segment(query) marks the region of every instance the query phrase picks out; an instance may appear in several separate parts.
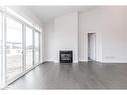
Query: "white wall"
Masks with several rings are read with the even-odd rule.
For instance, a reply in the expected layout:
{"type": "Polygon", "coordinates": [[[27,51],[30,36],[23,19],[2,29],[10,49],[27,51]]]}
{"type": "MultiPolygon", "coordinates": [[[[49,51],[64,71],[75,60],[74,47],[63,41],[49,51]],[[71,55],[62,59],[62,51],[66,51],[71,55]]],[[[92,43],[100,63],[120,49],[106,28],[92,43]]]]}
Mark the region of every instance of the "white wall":
{"type": "Polygon", "coordinates": [[[95,9],[93,10],[92,10],[86,13],[86,12],[79,13],[79,42],[78,40],[79,44],[79,61],[88,61],[88,33],[96,33],[96,60],[98,61],[102,61],[102,43],[101,32],[102,34],[101,30],[103,29],[100,29],[104,27],[102,27],[101,18],[101,10],[95,9]]]}
{"type": "Polygon", "coordinates": [[[72,14],[68,14],[57,18],[45,24],[44,29],[45,35],[44,33],[45,39],[45,61],[53,61],[57,63],[59,62],[59,50],[73,50],[73,60],[76,64],[78,61],[78,14],[76,13],[70,13],[72,14]]]}
{"type": "Polygon", "coordinates": [[[74,63],[77,63],[78,61],[78,14],[76,13],[70,13],[72,14],[68,14],[61,17],[56,18],[55,21],[55,38],[54,36],[55,40],[55,62],[59,62],[59,51],[62,50],[72,50],[73,52],[73,59],[74,63]]]}
{"type": "Polygon", "coordinates": [[[97,42],[97,61],[99,61],[107,63],[113,62],[116,63],[123,63],[127,62],[127,43],[126,45],[127,37],[127,28],[126,30],[127,22],[127,7],[100,7],[86,13],[84,12],[83,14],[83,12],[79,14],[79,50],[79,60],[83,60],[86,61],[87,59],[87,33],[89,32],[93,32],[97,33],[97,38],[96,36],[97,42]]]}
{"type": "Polygon", "coordinates": [[[54,61],[54,54],[55,56],[54,51],[54,33],[55,35],[54,26],[54,20],[52,20],[47,23],[45,23],[44,28],[44,50],[45,48],[44,53],[44,61],[54,61]]]}
{"type": "Polygon", "coordinates": [[[105,12],[104,15],[105,21],[104,19],[105,23],[105,26],[104,31],[102,37],[103,35],[103,58],[102,62],[114,62],[123,63],[127,63],[127,35],[127,7],[111,7],[105,8],[106,7],[102,8],[105,12]]]}
{"type": "Polygon", "coordinates": [[[85,12],[80,12],[77,16],[77,13],[68,14],[60,17],[56,18],[54,23],[50,22],[47,24],[45,34],[46,35],[45,44],[47,43],[46,47],[45,48],[46,52],[45,53],[46,60],[50,61],[55,60],[53,61],[58,62],[58,57],[59,59],[58,52],[61,49],[70,49],[74,50],[74,60],[75,62],[80,61],[88,61],[88,33],[96,33],[96,60],[101,62],[108,63],[127,63],[127,37],[127,7],[111,7],[107,6],[109,7],[98,7],[92,10],[85,12]],[[54,46],[54,50],[52,47],[50,46],[54,46]]]}

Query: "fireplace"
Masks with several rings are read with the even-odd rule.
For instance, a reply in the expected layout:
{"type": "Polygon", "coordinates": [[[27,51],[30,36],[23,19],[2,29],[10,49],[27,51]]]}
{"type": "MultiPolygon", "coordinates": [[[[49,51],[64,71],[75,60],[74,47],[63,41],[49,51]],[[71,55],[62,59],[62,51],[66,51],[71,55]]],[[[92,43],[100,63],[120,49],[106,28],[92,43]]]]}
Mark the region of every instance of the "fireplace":
{"type": "Polygon", "coordinates": [[[73,61],[73,52],[71,51],[66,51],[68,50],[64,51],[60,51],[59,53],[59,57],[60,63],[72,63],[73,61]]]}

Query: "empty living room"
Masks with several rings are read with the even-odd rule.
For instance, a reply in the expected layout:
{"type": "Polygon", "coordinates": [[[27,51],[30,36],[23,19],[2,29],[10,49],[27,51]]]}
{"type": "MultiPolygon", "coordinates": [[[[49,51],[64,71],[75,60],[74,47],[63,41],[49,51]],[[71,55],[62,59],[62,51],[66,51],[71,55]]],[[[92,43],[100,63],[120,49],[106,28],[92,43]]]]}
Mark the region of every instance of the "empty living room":
{"type": "Polygon", "coordinates": [[[47,5],[10,5],[2,6],[1,4],[0,9],[0,89],[5,91],[12,90],[70,90],[90,90],[94,89],[98,90],[111,89],[127,89],[127,6],[101,6],[89,5],[91,6],[83,5],[61,5],[57,6],[47,5]]]}

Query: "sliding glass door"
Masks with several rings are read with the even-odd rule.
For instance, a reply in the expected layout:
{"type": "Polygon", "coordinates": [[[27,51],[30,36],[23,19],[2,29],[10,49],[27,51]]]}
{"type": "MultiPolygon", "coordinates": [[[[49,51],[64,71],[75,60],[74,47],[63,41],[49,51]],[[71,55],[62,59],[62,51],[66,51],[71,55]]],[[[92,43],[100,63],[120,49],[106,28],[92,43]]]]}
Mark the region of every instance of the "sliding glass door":
{"type": "Polygon", "coordinates": [[[34,64],[39,64],[39,58],[40,60],[39,55],[40,57],[39,52],[39,46],[40,48],[39,43],[39,32],[35,31],[34,34],[34,56],[35,54],[34,59],[34,64]]]}
{"type": "Polygon", "coordinates": [[[26,32],[25,30],[26,36],[26,70],[27,70],[33,66],[33,31],[30,27],[26,27],[26,32]]]}
{"type": "Polygon", "coordinates": [[[31,69],[39,64],[40,54],[40,48],[39,35],[40,37],[38,30],[37,31],[34,27],[30,26],[19,19],[14,17],[14,16],[9,15],[3,12],[4,13],[0,13],[0,88],[11,83],[12,82],[31,69]]]}
{"type": "Polygon", "coordinates": [[[23,68],[22,69],[23,64],[22,61],[23,63],[22,58],[22,51],[23,53],[22,46],[22,24],[8,17],[6,17],[6,79],[8,80],[13,78],[22,72],[23,68]]]}

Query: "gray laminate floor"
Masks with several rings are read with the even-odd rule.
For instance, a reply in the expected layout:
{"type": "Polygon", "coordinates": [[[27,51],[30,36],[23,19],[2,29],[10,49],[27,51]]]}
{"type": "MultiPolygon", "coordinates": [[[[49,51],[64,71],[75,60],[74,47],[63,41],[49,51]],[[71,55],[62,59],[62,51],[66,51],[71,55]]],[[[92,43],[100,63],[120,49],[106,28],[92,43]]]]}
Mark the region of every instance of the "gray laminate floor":
{"type": "Polygon", "coordinates": [[[51,63],[47,63],[39,65],[39,66],[31,71],[27,74],[16,81],[7,87],[6,89],[127,89],[127,64],[114,64],[116,63],[108,64],[104,64],[93,62],[86,62],[88,63],[83,63],[75,64],[77,63],[71,64],[65,64],[51,63]]]}

